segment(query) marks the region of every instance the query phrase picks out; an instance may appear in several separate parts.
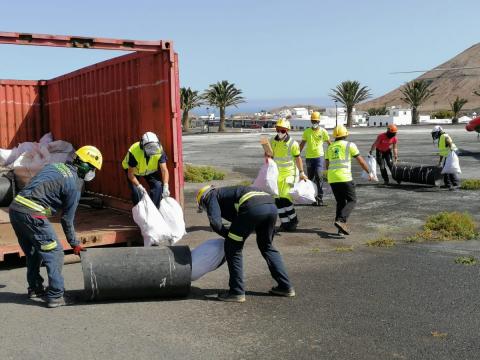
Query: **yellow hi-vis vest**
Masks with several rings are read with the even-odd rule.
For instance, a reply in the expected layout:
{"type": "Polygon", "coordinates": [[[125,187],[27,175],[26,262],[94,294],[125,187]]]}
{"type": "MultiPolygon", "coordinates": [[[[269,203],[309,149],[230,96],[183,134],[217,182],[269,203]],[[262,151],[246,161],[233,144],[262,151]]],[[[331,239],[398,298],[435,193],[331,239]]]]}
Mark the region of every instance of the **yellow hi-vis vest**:
{"type": "Polygon", "coordinates": [[[158,170],[158,163],[163,153],[163,149],[160,145],[160,149],[159,153],[149,157],[148,165],[147,163],[143,149],[140,148],[140,142],[136,142],[130,147],[128,152],[122,162],[122,167],[127,170],[129,166],[128,164],[129,156],[130,152],[134,157],[137,162],[134,175],[139,176],[143,176],[151,174],[158,170]]]}
{"type": "Polygon", "coordinates": [[[453,141],[448,134],[441,134],[438,145],[439,149],[439,155],[443,157],[447,157],[452,149],[452,151],[458,150],[457,149],[457,148],[453,141]],[[451,147],[447,147],[446,142],[446,140],[447,136],[449,138],[451,143],[451,147]]]}
{"type": "Polygon", "coordinates": [[[344,182],[353,181],[351,170],[351,146],[354,151],[354,155],[358,154],[358,150],[354,144],[350,142],[343,140],[339,140],[341,141],[336,141],[329,145],[326,158],[329,162],[328,171],[327,175],[329,183],[344,182]]]}
{"type": "Polygon", "coordinates": [[[295,165],[294,160],[292,154],[292,147],[296,144],[298,148],[298,144],[291,138],[286,142],[282,140],[277,141],[273,137],[270,142],[273,152],[273,159],[277,165],[279,173],[291,173],[295,174],[295,165]]]}

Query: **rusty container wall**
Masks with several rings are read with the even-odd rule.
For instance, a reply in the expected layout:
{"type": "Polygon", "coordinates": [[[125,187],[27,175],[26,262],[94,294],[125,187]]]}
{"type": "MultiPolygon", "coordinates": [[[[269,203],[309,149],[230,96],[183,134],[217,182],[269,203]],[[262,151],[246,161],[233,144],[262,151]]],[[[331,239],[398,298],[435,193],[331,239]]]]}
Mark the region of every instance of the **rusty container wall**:
{"type": "Polygon", "coordinates": [[[103,167],[89,187],[91,191],[123,199],[130,200],[130,193],[121,163],[131,144],[139,140],[143,132],[152,131],[158,135],[167,154],[170,177],[170,191],[177,200],[183,200],[183,171],[181,151],[181,127],[179,119],[178,72],[174,51],[167,48],[161,51],[152,53],[134,53],[119,57],[87,67],[54,79],[47,81],[46,111],[48,111],[50,128],[55,139],[62,139],[70,142],[76,147],[88,144],[96,146],[101,150],[104,160],[103,167]]]}
{"type": "Polygon", "coordinates": [[[48,131],[48,122],[42,111],[42,94],[45,90],[44,82],[34,81],[10,80],[0,80],[0,148],[12,148],[25,141],[38,141],[41,136],[48,131]]]}

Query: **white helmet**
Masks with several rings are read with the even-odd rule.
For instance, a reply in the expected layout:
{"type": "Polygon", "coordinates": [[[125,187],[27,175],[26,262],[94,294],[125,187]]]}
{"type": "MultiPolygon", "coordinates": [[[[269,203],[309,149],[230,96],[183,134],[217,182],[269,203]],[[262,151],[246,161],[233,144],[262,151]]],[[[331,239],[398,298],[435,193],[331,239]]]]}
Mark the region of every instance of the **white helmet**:
{"type": "Polygon", "coordinates": [[[161,151],[161,147],[160,142],[156,134],[152,132],[147,132],[142,135],[142,137],[140,143],[141,148],[145,151],[145,153],[149,156],[155,155],[161,151]]]}
{"type": "Polygon", "coordinates": [[[433,128],[432,133],[440,132],[443,131],[442,127],[438,125],[437,125],[433,128]]]}

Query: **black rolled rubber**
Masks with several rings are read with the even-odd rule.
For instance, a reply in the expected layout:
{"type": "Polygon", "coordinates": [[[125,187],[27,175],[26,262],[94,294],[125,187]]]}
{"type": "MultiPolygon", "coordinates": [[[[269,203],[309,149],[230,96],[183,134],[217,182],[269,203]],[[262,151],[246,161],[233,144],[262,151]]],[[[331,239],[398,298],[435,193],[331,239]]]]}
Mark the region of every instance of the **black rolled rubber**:
{"type": "Polygon", "coordinates": [[[441,168],[436,166],[432,166],[410,165],[404,164],[398,165],[398,164],[393,166],[392,171],[392,176],[394,180],[398,183],[405,182],[428,185],[436,186],[440,186],[442,181],[441,168]]]}

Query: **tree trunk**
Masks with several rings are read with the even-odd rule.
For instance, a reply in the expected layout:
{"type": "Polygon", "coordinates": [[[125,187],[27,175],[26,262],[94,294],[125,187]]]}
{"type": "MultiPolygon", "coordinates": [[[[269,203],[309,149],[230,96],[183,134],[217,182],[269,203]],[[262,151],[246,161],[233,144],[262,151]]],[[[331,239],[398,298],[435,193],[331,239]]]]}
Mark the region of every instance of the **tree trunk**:
{"type": "Polygon", "coordinates": [[[452,119],[452,124],[458,124],[459,122],[458,116],[459,115],[455,114],[452,119]]]}
{"type": "Polygon", "coordinates": [[[182,118],[182,122],[183,130],[184,132],[188,132],[190,130],[189,117],[189,112],[187,111],[183,111],[182,118]]]}
{"type": "Polygon", "coordinates": [[[419,123],[418,112],[416,107],[412,107],[412,124],[416,125],[417,124],[419,123]]]}
{"type": "Polygon", "coordinates": [[[347,120],[346,127],[349,128],[352,126],[352,116],[353,108],[347,106],[347,120]]]}
{"type": "Polygon", "coordinates": [[[220,132],[224,132],[225,130],[225,124],[224,126],[225,118],[225,107],[221,107],[219,108],[220,112],[220,122],[218,131],[220,132]]]}

